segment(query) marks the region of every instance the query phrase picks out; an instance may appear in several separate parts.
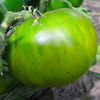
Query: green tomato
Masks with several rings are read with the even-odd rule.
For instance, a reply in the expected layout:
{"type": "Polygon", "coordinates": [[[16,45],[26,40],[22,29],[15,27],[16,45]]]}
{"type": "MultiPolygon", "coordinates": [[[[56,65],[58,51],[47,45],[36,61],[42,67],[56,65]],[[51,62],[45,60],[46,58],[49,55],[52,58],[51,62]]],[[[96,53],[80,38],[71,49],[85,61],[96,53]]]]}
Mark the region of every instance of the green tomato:
{"type": "Polygon", "coordinates": [[[13,89],[17,86],[18,86],[20,82],[13,77],[10,73],[8,69],[8,68],[5,67],[4,70],[3,75],[0,75],[0,94],[6,93],[7,92],[13,89]]]}
{"type": "Polygon", "coordinates": [[[31,19],[18,26],[15,32],[10,38],[8,41],[7,54],[7,58],[8,66],[13,75],[18,79],[24,83],[29,85],[48,86],[60,86],[68,84],[76,80],[82,76],[88,69],[91,65],[96,54],[97,50],[97,39],[94,28],[89,20],[81,14],[74,10],[66,8],[62,8],[64,9],[55,10],[46,14],[38,19],[31,19]]]}
{"type": "MultiPolygon", "coordinates": [[[[14,11],[12,12],[20,11],[21,10],[23,5],[25,4],[24,1],[25,0],[0,0],[0,2],[2,2],[9,12],[10,11],[14,11]]],[[[1,11],[0,12],[0,23],[2,21],[4,17],[1,11]]]]}
{"type": "MultiPolygon", "coordinates": [[[[46,10],[47,11],[49,11],[61,8],[68,8],[68,5],[62,0],[50,0],[50,2],[49,2],[47,7],[46,10]]],[[[72,6],[77,7],[78,7],[82,4],[83,0],[67,0],[72,3],[72,6]]]]}

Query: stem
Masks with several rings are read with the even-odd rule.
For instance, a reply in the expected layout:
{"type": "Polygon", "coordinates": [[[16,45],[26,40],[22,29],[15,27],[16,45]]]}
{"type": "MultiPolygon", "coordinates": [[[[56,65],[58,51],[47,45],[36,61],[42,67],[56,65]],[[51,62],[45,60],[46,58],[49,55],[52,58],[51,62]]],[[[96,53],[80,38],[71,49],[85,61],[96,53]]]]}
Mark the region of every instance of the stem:
{"type": "Polygon", "coordinates": [[[24,11],[18,12],[14,12],[14,13],[10,11],[7,12],[6,16],[1,24],[2,27],[6,30],[7,30],[9,26],[10,26],[12,22],[17,20],[22,19],[25,21],[31,18],[32,16],[30,12],[28,11],[22,10],[24,11]]]}
{"type": "MultiPolygon", "coordinates": [[[[1,50],[3,42],[4,44],[5,39],[5,35],[4,34],[6,31],[1,25],[0,30],[0,56],[1,54],[1,50]]],[[[5,6],[4,6],[2,2],[0,2],[0,11],[3,15],[4,17],[7,13],[7,10],[5,6]]]]}
{"type": "Polygon", "coordinates": [[[16,28],[17,27],[13,27],[12,29],[7,32],[7,41],[9,39],[11,35],[15,32],[16,28]]]}
{"type": "MultiPolygon", "coordinates": [[[[0,28],[0,54],[2,51],[2,47],[4,43],[6,40],[5,33],[8,28],[12,23],[14,21],[19,19],[23,19],[25,21],[31,18],[32,17],[31,12],[27,11],[24,11],[24,10],[20,12],[16,12],[14,13],[10,11],[7,12],[6,16],[2,22],[0,28]]],[[[3,47],[3,49],[4,49],[4,48],[3,47]]]]}
{"type": "Polygon", "coordinates": [[[70,2],[67,0],[61,0],[64,1],[68,6],[68,7],[72,9],[73,7],[71,3],[72,2],[70,2]]]}
{"type": "Polygon", "coordinates": [[[5,45],[6,38],[5,35],[6,30],[2,27],[0,27],[0,55],[1,55],[3,50],[1,49],[4,47],[3,44],[5,45]]]}
{"type": "Polygon", "coordinates": [[[37,8],[33,10],[33,15],[35,18],[39,18],[43,16],[41,12],[40,12],[37,8]]]}
{"type": "Polygon", "coordinates": [[[91,71],[92,70],[89,70],[87,71],[98,76],[100,76],[100,73],[91,71]]]}
{"type": "Polygon", "coordinates": [[[83,15],[89,19],[93,19],[89,16],[88,15],[87,12],[86,14],[87,10],[83,8],[77,8],[73,7],[71,3],[67,0],[63,0],[68,6],[69,8],[75,10],[83,15]],[[84,13],[84,11],[85,11],[85,12],[84,13]]]}
{"type": "Polygon", "coordinates": [[[4,17],[6,15],[7,11],[6,7],[4,6],[2,2],[0,2],[0,10],[4,17]]]}
{"type": "MultiPolygon", "coordinates": [[[[32,16],[32,15],[30,11],[26,11],[24,10],[20,12],[14,12],[14,13],[10,11],[7,12],[6,9],[4,9],[5,13],[3,14],[6,14],[5,17],[0,26],[0,72],[2,75],[2,68],[4,64],[2,57],[3,52],[4,53],[6,45],[7,45],[6,40],[7,42],[7,38],[8,40],[14,30],[15,30],[13,27],[12,32],[10,30],[6,36],[5,34],[6,32],[9,27],[13,22],[17,20],[22,19],[25,21],[33,17],[32,16]]],[[[3,6],[0,2],[1,6],[0,4],[1,7],[0,10],[2,10],[2,6],[3,6]]]]}
{"type": "Polygon", "coordinates": [[[43,17],[42,13],[37,9],[36,9],[38,14],[39,14],[40,17],[43,17]]]}

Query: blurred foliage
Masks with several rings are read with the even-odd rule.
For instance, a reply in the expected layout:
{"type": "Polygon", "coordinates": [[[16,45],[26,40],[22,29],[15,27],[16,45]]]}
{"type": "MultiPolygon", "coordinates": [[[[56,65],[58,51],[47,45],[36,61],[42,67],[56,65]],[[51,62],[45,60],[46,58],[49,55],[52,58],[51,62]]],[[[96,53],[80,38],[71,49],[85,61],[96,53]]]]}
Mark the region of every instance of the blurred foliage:
{"type": "Polygon", "coordinates": [[[43,88],[39,87],[31,87],[26,85],[20,84],[18,87],[11,91],[2,95],[0,95],[0,100],[25,100],[31,96],[39,90],[43,88]]]}

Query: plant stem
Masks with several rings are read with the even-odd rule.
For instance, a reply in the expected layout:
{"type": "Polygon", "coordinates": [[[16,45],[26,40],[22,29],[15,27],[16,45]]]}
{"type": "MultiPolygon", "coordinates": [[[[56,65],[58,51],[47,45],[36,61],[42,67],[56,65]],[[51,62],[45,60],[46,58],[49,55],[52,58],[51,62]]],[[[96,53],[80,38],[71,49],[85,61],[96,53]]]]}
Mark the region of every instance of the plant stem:
{"type": "MultiPolygon", "coordinates": [[[[6,31],[1,25],[0,30],[0,56],[1,54],[2,43],[3,45],[5,40],[5,35],[4,34],[6,31]]],[[[0,11],[3,15],[4,17],[7,13],[7,10],[5,6],[4,6],[2,2],[0,2],[0,11]]],[[[1,66],[1,65],[0,64],[0,66],[1,66]]]]}
{"type": "Polygon", "coordinates": [[[89,16],[88,15],[86,12],[87,10],[83,8],[77,8],[73,7],[71,3],[67,0],[61,0],[63,1],[67,4],[65,5],[68,5],[69,8],[74,10],[80,13],[89,19],[93,19],[89,16]]]}
{"type": "Polygon", "coordinates": [[[100,76],[100,73],[94,72],[90,70],[87,71],[98,76],[100,76]]]}
{"type": "Polygon", "coordinates": [[[24,11],[18,12],[16,12],[14,13],[10,11],[7,12],[6,16],[2,22],[0,26],[0,54],[3,54],[1,53],[3,49],[5,48],[4,44],[6,42],[6,38],[5,33],[8,28],[12,23],[14,21],[19,19],[23,19],[24,21],[30,19],[32,17],[31,12],[23,10],[24,11]],[[2,48],[3,46],[4,48],[2,48]]]}
{"type": "Polygon", "coordinates": [[[32,16],[30,12],[28,11],[22,10],[24,11],[18,12],[14,12],[14,13],[10,11],[7,12],[6,16],[1,24],[1,25],[6,31],[8,28],[11,24],[13,22],[19,19],[23,19],[25,21],[31,18],[32,16]]]}
{"type": "Polygon", "coordinates": [[[5,6],[4,6],[2,2],[0,2],[0,12],[5,16],[7,12],[7,10],[5,6]]]}
{"type": "Polygon", "coordinates": [[[73,7],[71,3],[67,0],[63,0],[68,6],[68,7],[72,9],[73,7]]]}
{"type": "Polygon", "coordinates": [[[16,27],[13,27],[12,29],[7,32],[7,41],[9,39],[12,34],[13,34],[16,29],[16,27]]]}
{"type": "MultiPolygon", "coordinates": [[[[10,33],[6,35],[7,34],[5,34],[7,30],[14,21],[21,19],[25,21],[31,18],[32,18],[32,12],[23,10],[24,11],[18,12],[14,12],[14,13],[10,11],[6,12],[5,8],[4,10],[6,15],[5,16],[5,17],[0,26],[0,72],[2,72],[2,68],[4,64],[3,62],[2,55],[4,53],[6,45],[7,45],[6,40],[7,42],[7,38],[8,40],[10,36],[11,36],[12,32],[8,32],[10,33]]],[[[1,5],[0,4],[1,8],[0,9],[1,9],[3,5],[0,3],[1,5]]]]}

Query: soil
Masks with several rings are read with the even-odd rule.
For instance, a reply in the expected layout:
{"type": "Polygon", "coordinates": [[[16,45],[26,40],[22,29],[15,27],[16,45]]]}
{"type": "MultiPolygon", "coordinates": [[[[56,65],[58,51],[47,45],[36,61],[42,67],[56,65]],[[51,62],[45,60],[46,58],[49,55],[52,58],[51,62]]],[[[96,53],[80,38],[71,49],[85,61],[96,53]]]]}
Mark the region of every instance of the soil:
{"type": "MultiPolygon", "coordinates": [[[[31,97],[27,100],[100,100],[100,77],[90,73],[91,72],[87,72],[85,75],[78,80],[73,83],[66,86],[60,87],[49,88],[45,88],[40,91],[36,93],[31,97]]],[[[88,10],[88,14],[93,18],[91,21],[93,24],[95,28],[97,34],[98,40],[98,45],[100,45],[100,0],[84,0],[84,1],[81,7],[86,8],[88,10]]],[[[96,68],[92,67],[89,69],[95,71],[100,73],[100,66],[99,64],[96,68]]]]}

